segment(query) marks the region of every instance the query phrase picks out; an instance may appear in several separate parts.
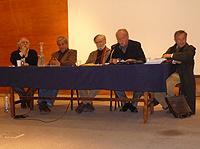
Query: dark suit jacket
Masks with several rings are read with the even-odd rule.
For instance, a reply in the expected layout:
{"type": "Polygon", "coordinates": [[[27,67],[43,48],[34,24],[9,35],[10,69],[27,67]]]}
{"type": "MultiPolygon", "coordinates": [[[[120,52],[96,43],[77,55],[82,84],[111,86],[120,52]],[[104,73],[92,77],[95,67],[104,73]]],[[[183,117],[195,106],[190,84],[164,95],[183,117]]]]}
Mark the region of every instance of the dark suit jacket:
{"type": "MultiPolygon", "coordinates": [[[[33,65],[37,66],[38,58],[37,52],[35,50],[31,49],[29,49],[28,54],[29,55],[25,58],[25,62],[29,64],[29,65],[33,65]]],[[[19,48],[18,50],[12,52],[10,57],[10,61],[13,65],[17,66],[17,60],[20,60],[25,57],[21,57],[19,53],[20,53],[20,52],[19,48]]]]}
{"type": "MultiPolygon", "coordinates": [[[[61,64],[61,66],[74,66],[76,64],[77,58],[77,51],[76,50],[68,49],[67,50],[60,60],[59,61],[61,64]]],[[[52,57],[55,57],[57,60],[60,54],[60,51],[58,51],[54,53],[53,52],[52,57]]]]}
{"type": "Polygon", "coordinates": [[[140,60],[145,63],[146,61],[146,59],[142,48],[140,43],[136,41],[130,40],[129,39],[128,46],[125,53],[123,54],[122,53],[122,49],[121,51],[119,43],[116,44],[110,47],[112,48],[110,49],[115,50],[111,52],[112,59],[113,58],[118,58],[125,60],[129,59],[133,59],[140,60]],[[119,55],[124,55],[121,57],[123,58],[119,57],[119,55]]]}
{"type": "Polygon", "coordinates": [[[193,113],[195,113],[196,101],[196,90],[195,79],[193,71],[194,67],[194,57],[196,48],[191,45],[186,44],[184,47],[179,50],[176,50],[177,45],[175,43],[175,45],[171,47],[167,50],[166,54],[172,54],[173,52],[173,55],[172,59],[175,60],[179,61],[182,63],[176,65],[176,70],[180,77],[181,84],[181,88],[182,94],[184,94],[193,113]]]}
{"type": "MultiPolygon", "coordinates": [[[[91,63],[93,63],[94,64],[97,58],[97,56],[98,50],[94,50],[96,51],[91,52],[86,62],[86,64],[91,63]]],[[[102,64],[104,64],[109,61],[109,57],[111,49],[110,51],[110,49],[106,47],[106,49],[104,55],[102,64]]]]}

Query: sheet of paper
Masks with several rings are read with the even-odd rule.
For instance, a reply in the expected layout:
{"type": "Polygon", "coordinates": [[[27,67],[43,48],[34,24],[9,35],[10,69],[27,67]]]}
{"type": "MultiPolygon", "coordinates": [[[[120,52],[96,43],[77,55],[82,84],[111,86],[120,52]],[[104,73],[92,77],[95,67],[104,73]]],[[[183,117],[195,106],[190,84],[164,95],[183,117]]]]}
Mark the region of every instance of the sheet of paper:
{"type": "Polygon", "coordinates": [[[156,59],[149,60],[144,64],[160,64],[167,59],[163,58],[154,58],[156,59]]]}

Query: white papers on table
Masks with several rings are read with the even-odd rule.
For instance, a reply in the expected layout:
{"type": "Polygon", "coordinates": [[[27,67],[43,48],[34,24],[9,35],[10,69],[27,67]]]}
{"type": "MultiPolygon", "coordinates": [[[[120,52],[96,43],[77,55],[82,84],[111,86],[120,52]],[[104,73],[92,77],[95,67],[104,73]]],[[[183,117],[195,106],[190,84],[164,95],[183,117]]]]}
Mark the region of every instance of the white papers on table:
{"type": "Polygon", "coordinates": [[[167,59],[163,58],[156,58],[154,59],[149,60],[144,64],[160,64],[167,59]]]}

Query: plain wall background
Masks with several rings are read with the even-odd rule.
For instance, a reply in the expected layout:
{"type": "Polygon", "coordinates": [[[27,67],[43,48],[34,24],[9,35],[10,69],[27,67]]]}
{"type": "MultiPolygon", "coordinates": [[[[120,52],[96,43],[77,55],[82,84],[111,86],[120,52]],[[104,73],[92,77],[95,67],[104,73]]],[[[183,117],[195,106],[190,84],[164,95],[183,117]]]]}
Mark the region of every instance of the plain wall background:
{"type": "Polygon", "coordinates": [[[69,24],[69,42],[70,48],[77,49],[78,51],[78,60],[81,60],[81,63],[85,63],[86,59],[87,59],[90,52],[96,49],[93,39],[95,35],[100,33],[106,35],[107,39],[107,46],[109,47],[116,42],[115,33],[119,28],[125,28],[129,31],[130,39],[136,40],[141,42],[143,49],[145,53],[146,57],[155,58],[160,57],[168,48],[174,44],[173,35],[175,31],[181,29],[185,30],[188,34],[188,43],[193,45],[197,48],[196,52],[195,61],[195,74],[200,76],[200,67],[198,66],[200,63],[200,55],[198,51],[200,48],[199,38],[200,32],[200,1],[198,0],[151,0],[69,0],[68,3],[69,8],[68,12],[69,24]]]}

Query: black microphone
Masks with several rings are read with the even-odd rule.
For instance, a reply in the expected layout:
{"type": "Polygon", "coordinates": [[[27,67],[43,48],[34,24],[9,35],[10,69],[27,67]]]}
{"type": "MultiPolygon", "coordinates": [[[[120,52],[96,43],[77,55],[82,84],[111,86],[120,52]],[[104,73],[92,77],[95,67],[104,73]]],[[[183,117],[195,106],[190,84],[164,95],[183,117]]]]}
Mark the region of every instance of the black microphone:
{"type": "Polygon", "coordinates": [[[113,53],[115,51],[117,46],[119,45],[117,44],[115,44],[111,46],[111,50],[110,59],[111,61],[113,53]]]}

